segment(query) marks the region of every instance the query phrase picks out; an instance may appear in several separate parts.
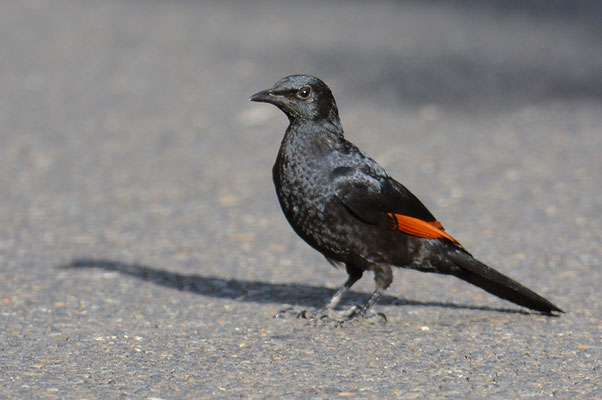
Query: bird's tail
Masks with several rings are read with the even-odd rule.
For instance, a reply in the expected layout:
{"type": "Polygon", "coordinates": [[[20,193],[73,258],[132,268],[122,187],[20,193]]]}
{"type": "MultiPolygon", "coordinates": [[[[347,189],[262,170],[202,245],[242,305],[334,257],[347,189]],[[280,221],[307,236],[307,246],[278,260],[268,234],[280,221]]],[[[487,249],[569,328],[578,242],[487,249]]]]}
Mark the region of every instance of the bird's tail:
{"type": "Polygon", "coordinates": [[[517,282],[472,257],[471,255],[454,249],[449,255],[456,268],[453,268],[452,274],[457,277],[481,288],[494,295],[524,307],[544,313],[551,314],[553,311],[563,313],[561,309],[546,299],[517,282]]]}

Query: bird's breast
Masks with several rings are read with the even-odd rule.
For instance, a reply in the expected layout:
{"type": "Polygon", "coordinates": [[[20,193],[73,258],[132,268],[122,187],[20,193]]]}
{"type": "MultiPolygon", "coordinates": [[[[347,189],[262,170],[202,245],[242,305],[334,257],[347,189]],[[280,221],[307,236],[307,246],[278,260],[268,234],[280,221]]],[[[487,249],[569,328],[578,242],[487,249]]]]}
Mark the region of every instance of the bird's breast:
{"type": "Polygon", "coordinates": [[[331,185],[327,166],[322,157],[303,156],[298,153],[286,153],[280,152],[273,169],[273,177],[278,199],[285,216],[294,229],[302,236],[308,234],[319,226],[324,226],[328,217],[328,204],[334,196],[331,185]]]}

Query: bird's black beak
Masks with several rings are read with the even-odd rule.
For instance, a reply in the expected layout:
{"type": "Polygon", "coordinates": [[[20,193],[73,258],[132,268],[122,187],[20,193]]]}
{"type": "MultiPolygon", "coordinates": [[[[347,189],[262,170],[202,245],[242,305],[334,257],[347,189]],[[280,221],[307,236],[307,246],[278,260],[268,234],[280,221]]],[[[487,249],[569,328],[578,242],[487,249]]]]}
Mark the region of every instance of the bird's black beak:
{"type": "Polygon", "coordinates": [[[250,100],[248,101],[273,103],[274,99],[274,93],[270,90],[272,89],[268,89],[261,91],[254,94],[248,99],[250,100]]]}

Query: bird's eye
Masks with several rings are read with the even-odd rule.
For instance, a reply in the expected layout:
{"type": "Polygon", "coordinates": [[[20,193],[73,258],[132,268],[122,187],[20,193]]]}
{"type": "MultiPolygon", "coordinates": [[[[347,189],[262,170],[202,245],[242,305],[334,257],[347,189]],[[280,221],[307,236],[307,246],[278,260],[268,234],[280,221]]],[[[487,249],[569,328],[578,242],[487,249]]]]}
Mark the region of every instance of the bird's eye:
{"type": "Polygon", "coordinates": [[[300,99],[306,100],[307,99],[311,96],[311,90],[309,87],[305,87],[296,92],[296,96],[300,99]]]}

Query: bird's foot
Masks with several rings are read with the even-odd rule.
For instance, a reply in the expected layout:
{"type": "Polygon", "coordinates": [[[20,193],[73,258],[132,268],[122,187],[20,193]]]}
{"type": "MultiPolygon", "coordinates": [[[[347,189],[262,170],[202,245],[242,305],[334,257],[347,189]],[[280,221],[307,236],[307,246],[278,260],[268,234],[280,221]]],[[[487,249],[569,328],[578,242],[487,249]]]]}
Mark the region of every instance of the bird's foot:
{"type": "Polygon", "coordinates": [[[297,318],[301,318],[300,314],[304,312],[304,310],[300,311],[295,310],[293,307],[285,307],[277,312],[274,316],[274,318],[279,319],[297,318]]]}
{"type": "Polygon", "coordinates": [[[332,310],[326,308],[322,308],[315,310],[296,310],[292,307],[287,307],[280,310],[273,318],[284,318],[282,319],[293,318],[311,320],[322,320],[333,319],[338,318],[334,314],[332,310]]]}
{"type": "Polygon", "coordinates": [[[342,312],[337,312],[328,308],[322,308],[315,310],[296,310],[291,307],[284,308],[277,313],[274,318],[281,318],[285,319],[290,318],[302,319],[306,320],[313,325],[326,325],[333,324],[337,326],[347,326],[354,325],[366,322],[372,324],[378,324],[384,326],[387,321],[387,317],[382,313],[378,312],[368,311],[362,306],[352,306],[349,310],[342,312]]]}
{"type": "Polygon", "coordinates": [[[382,326],[386,325],[387,321],[387,318],[385,314],[368,310],[364,306],[358,305],[354,305],[348,310],[343,314],[344,318],[341,322],[341,325],[354,325],[360,323],[367,322],[371,324],[378,324],[382,326]]]}

